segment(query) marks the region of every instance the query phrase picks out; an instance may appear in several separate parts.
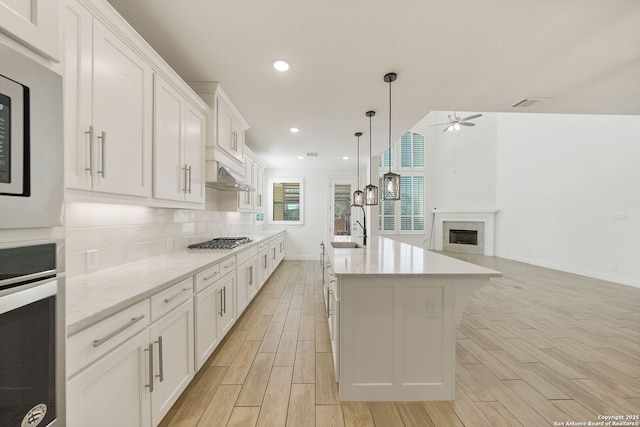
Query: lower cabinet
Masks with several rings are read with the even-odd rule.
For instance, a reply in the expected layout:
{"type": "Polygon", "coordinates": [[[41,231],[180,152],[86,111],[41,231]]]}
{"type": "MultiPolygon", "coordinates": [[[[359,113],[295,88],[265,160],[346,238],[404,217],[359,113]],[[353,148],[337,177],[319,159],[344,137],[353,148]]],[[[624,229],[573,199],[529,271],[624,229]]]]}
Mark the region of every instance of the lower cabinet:
{"type": "Polygon", "coordinates": [[[69,427],[83,427],[87,426],[104,427],[118,426],[123,427],[151,427],[151,393],[149,331],[145,330],[129,340],[76,376],[67,385],[67,422],[69,427]]]}
{"type": "Polygon", "coordinates": [[[244,311],[255,295],[258,289],[257,272],[257,257],[254,257],[240,266],[237,271],[237,284],[236,288],[237,292],[236,305],[236,312],[241,313],[244,311]]]}
{"type": "Polygon", "coordinates": [[[193,331],[194,318],[193,301],[191,298],[167,315],[150,326],[150,338],[153,349],[153,365],[149,372],[153,372],[153,389],[151,395],[152,425],[158,425],[174,403],[190,382],[194,374],[193,331]]]}
{"type": "Polygon", "coordinates": [[[216,324],[217,335],[222,338],[231,328],[235,322],[234,310],[233,305],[234,301],[235,279],[235,274],[231,273],[223,277],[214,286],[217,297],[218,303],[216,307],[217,311],[216,324]]]}

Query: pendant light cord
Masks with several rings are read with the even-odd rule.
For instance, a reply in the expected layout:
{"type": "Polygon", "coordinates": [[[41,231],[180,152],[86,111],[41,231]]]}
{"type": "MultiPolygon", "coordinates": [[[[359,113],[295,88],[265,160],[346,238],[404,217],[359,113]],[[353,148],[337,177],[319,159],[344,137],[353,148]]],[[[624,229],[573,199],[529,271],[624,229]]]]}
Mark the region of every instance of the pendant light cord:
{"type": "Polygon", "coordinates": [[[392,105],[391,100],[391,81],[389,81],[389,142],[388,155],[387,159],[389,168],[389,173],[391,173],[391,109],[392,105]]]}
{"type": "Polygon", "coordinates": [[[372,124],[371,126],[372,119],[372,115],[369,115],[370,125],[370,133],[369,131],[370,139],[370,153],[369,176],[370,186],[372,183],[372,177],[371,173],[372,167],[372,158],[371,154],[372,148],[372,124]]]}
{"type": "Polygon", "coordinates": [[[357,161],[357,186],[358,192],[360,188],[359,183],[359,140],[360,136],[357,136],[357,161]]]}

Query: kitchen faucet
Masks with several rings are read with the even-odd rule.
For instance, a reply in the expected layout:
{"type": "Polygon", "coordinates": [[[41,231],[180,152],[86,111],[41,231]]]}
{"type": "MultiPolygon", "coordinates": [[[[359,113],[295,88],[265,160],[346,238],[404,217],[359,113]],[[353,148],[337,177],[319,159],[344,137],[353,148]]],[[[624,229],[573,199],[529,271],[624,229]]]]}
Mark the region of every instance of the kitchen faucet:
{"type": "Polygon", "coordinates": [[[363,211],[363,218],[364,226],[358,221],[355,222],[363,229],[363,246],[366,246],[367,242],[366,220],[366,212],[363,206],[361,205],[352,205],[351,204],[350,209],[355,206],[360,207],[363,211]]]}

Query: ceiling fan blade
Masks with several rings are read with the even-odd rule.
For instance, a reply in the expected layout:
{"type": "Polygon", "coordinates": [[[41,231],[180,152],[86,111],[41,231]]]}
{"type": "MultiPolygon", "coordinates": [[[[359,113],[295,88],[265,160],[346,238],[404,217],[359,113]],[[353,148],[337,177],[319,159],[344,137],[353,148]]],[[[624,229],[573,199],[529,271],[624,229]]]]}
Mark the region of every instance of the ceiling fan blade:
{"type": "Polygon", "coordinates": [[[458,123],[459,125],[466,126],[475,126],[475,123],[468,122],[464,122],[462,121],[458,123]]]}
{"type": "Polygon", "coordinates": [[[445,132],[449,130],[453,125],[451,124],[448,125],[450,126],[446,126],[443,130],[443,132],[445,132]]]}
{"type": "Polygon", "coordinates": [[[475,115],[469,116],[462,119],[461,121],[465,121],[472,120],[477,118],[482,117],[482,114],[477,114],[475,115]]]}
{"type": "Polygon", "coordinates": [[[448,121],[447,123],[433,124],[428,126],[430,127],[437,126],[446,125],[450,125],[450,124],[448,121]]]}

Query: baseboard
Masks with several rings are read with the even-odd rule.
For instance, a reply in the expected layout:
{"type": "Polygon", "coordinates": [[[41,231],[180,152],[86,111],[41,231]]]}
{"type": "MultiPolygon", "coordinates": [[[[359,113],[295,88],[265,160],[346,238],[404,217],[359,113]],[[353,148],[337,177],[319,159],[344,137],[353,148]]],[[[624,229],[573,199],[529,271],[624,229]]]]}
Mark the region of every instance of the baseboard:
{"type": "Polygon", "coordinates": [[[640,280],[636,280],[629,278],[603,273],[585,270],[564,265],[547,262],[535,259],[531,259],[524,257],[513,257],[500,255],[496,254],[497,257],[508,259],[529,264],[574,274],[619,284],[633,287],[640,288],[640,280]]]}

